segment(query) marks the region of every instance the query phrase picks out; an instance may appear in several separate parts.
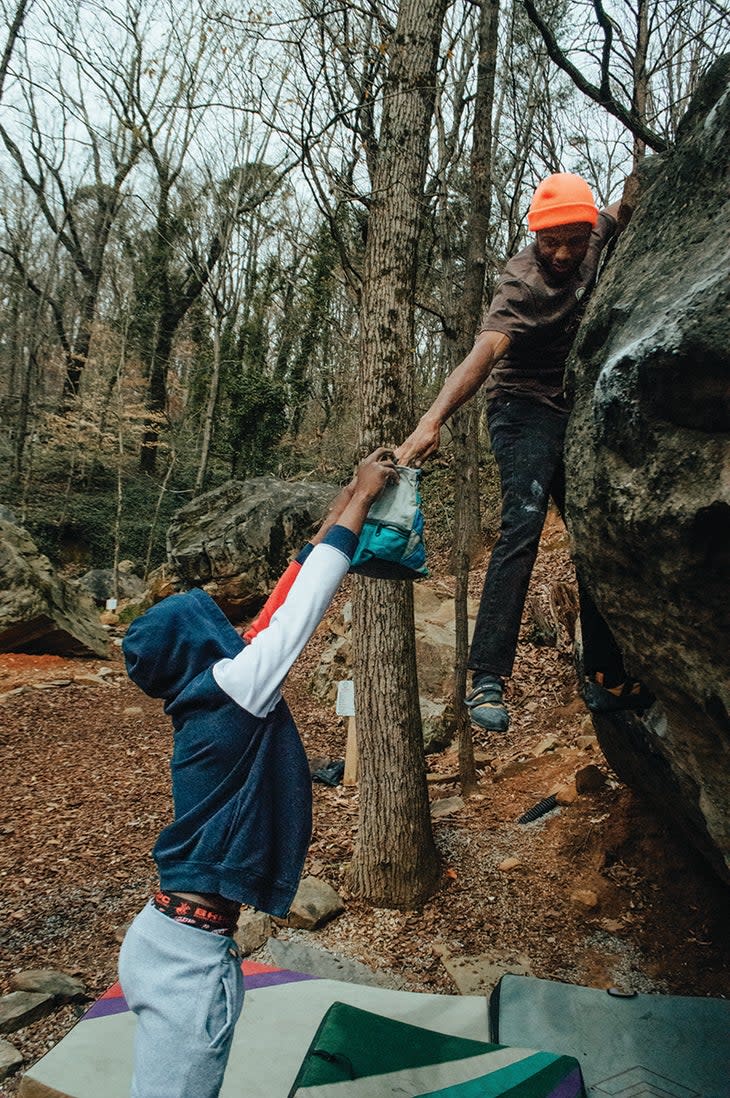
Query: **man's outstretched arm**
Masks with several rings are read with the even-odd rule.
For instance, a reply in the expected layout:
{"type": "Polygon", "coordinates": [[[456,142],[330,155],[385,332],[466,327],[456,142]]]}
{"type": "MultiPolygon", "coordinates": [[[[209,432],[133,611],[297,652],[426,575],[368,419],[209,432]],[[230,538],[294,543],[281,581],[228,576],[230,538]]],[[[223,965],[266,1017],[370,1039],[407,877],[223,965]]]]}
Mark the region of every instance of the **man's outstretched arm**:
{"type": "Polygon", "coordinates": [[[508,335],[494,331],[484,331],[479,334],[471,351],[448,377],[440,392],[413,432],[395,451],[396,462],[400,465],[419,464],[438,449],[441,428],[448,418],[474,395],[487,378],[497,361],[505,355],[510,343],[508,335]]]}

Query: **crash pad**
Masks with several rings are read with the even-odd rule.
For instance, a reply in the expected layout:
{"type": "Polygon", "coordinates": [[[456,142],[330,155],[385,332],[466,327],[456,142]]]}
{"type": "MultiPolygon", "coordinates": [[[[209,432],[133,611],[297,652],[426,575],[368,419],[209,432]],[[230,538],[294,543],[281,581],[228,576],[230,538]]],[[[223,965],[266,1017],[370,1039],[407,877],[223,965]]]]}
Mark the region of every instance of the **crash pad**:
{"type": "Polygon", "coordinates": [[[504,975],[490,997],[490,1038],[507,1046],[525,1044],[575,1057],[581,1065],[588,1098],[651,1098],[730,1098],[730,1002],[724,999],[621,992],[592,988],[526,976],[504,975]]]}
{"type": "MultiPolygon", "coordinates": [[[[283,1098],[288,1094],[322,1018],[334,1001],[342,1001],[417,1026],[469,1040],[488,1040],[487,999],[480,997],[447,996],[401,991],[312,976],[247,960],[243,964],[246,991],[243,1010],[236,1031],[220,1098],[283,1098]]],[[[136,1018],[128,1008],[118,984],[114,984],[89,1010],[59,1043],[24,1073],[18,1098],[128,1098],[132,1067],[132,1053],[136,1018]]]]}
{"type": "Polygon", "coordinates": [[[429,1030],[338,1002],[328,1009],[305,1057],[289,1098],[386,1098],[390,1096],[430,1098],[496,1098],[508,1095],[512,1098],[585,1098],[579,1065],[573,1058],[533,1050],[510,1048],[429,1030]]]}

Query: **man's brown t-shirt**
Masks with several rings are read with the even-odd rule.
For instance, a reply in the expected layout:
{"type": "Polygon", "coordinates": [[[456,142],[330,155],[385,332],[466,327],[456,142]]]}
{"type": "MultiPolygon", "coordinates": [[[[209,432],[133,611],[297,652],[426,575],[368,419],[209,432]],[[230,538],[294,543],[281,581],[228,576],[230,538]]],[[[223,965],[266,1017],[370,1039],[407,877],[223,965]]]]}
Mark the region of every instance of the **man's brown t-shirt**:
{"type": "Polygon", "coordinates": [[[602,250],[615,233],[616,219],[602,210],[591,235],[586,255],[575,274],[564,284],[552,284],[540,263],[534,242],[520,252],[508,262],[480,330],[500,332],[510,337],[510,346],[505,356],[496,363],[486,383],[486,391],[490,401],[497,397],[524,396],[561,410],[567,407],[563,389],[564,367],[595,280],[602,250]]]}

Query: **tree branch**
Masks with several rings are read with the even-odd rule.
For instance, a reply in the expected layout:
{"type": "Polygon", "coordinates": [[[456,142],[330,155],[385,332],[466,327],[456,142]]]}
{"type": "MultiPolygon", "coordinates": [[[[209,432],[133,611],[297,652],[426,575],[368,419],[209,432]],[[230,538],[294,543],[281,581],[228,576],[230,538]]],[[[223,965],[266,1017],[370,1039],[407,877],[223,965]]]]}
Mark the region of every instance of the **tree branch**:
{"type": "Polygon", "coordinates": [[[566,56],[560,47],[551,29],[539,13],[531,0],[522,0],[526,13],[543,38],[549,56],[558,67],[568,74],[578,89],[616,118],[632,133],[643,141],[656,152],[664,152],[669,146],[668,142],[644,123],[632,110],[626,108],[616,101],[610,91],[606,94],[588,80],[566,56]]]}
{"type": "Polygon", "coordinates": [[[8,30],[8,36],[2,56],[0,59],[0,98],[1,100],[5,80],[6,78],[15,44],[25,17],[30,0],[19,0],[13,20],[8,30]]]}
{"type": "Polygon", "coordinates": [[[593,4],[599,24],[604,31],[604,42],[602,52],[600,94],[607,100],[612,98],[610,86],[610,63],[613,34],[613,25],[606,13],[601,0],[593,0],[593,4]]]}
{"type": "Polygon", "coordinates": [[[66,331],[63,315],[63,309],[57,300],[49,294],[47,288],[40,286],[33,278],[28,271],[18,252],[0,244],[0,253],[6,256],[11,260],[25,287],[34,294],[41,304],[46,303],[52,312],[54,325],[60,343],[66,355],[69,356],[73,353],[66,331]]]}

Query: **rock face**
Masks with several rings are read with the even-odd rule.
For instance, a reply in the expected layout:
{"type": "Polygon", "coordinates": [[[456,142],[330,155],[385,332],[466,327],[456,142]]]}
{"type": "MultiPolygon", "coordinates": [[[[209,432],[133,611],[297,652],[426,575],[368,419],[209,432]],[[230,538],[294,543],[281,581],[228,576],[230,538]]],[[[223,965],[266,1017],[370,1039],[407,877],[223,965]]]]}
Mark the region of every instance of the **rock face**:
{"type": "Polygon", "coordinates": [[[231,481],[197,498],[177,512],[167,534],[168,561],[184,584],[204,586],[234,621],[255,609],[285,569],[290,559],[303,545],[325,513],[337,490],[335,486],[318,483],[281,481],[270,475],[244,481],[231,481]]]}
{"type": "Polygon", "coordinates": [[[720,872],[730,879],[730,620],[728,594],[730,543],[730,59],[727,55],[711,69],[684,119],[675,149],[648,163],[639,203],[593,298],[578,338],[568,380],[576,400],[567,445],[569,522],[577,560],[625,655],[627,666],[650,686],[658,699],[642,720],[632,715],[595,719],[601,747],[619,774],[677,820],[720,872]]]}
{"type": "Polygon", "coordinates": [[[129,561],[121,561],[117,570],[115,593],[115,577],[113,569],[93,569],[84,574],[77,582],[90,593],[97,605],[103,606],[109,598],[116,596],[121,599],[132,599],[140,597],[145,593],[146,587],[144,581],[134,573],[134,564],[129,561]]]}
{"type": "Polygon", "coordinates": [[[40,553],[26,530],[0,519],[0,651],[16,651],[77,656],[108,656],[108,642],[92,601],[55,574],[48,559],[40,553]]]}

